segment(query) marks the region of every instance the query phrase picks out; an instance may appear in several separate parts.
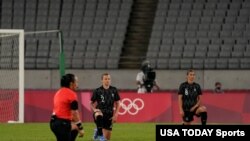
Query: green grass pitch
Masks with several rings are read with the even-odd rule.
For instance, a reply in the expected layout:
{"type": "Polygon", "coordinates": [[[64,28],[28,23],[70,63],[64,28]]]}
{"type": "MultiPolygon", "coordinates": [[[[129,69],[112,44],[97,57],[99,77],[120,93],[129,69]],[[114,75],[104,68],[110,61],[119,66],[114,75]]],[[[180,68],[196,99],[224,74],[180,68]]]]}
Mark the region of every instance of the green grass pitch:
{"type": "MultiPolygon", "coordinates": [[[[56,141],[55,137],[54,136],[49,127],[49,123],[32,123],[16,124],[12,123],[14,124],[0,124],[0,141],[56,141]]],[[[115,123],[113,126],[112,136],[111,137],[111,141],[154,141],[155,139],[155,127],[156,123],[115,123]]],[[[93,130],[95,126],[94,123],[83,123],[85,131],[85,136],[82,138],[77,138],[77,140],[75,141],[93,141],[92,138],[93,134],[93,130]]]]}

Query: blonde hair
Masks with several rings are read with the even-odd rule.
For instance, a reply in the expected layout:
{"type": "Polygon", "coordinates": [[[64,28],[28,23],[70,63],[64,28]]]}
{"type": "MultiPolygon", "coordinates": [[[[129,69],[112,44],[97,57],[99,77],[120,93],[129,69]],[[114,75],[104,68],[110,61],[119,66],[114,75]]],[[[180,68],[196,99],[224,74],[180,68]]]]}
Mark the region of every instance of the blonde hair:
{"type": "Polygon", "coordinates": [[[101,77],[101,81],[102,80],[104,76],[111,75],[108,73],[103,73],[101,77]]]}

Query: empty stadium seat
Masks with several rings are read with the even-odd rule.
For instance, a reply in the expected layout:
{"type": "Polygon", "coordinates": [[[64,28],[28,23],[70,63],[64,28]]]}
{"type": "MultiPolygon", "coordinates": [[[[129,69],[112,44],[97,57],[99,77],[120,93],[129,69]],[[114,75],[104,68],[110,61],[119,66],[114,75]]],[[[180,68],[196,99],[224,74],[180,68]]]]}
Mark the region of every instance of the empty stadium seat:
{"type": "MultiPolygon", "coordinates": [[[[206,1],[192,1],[187,3],[186,1],[158,1],[157,15],[151,32],[158,36],[153,36],[156,46],[150,46],[150,51],[158,51],[152,47],[160,47],[160,53],[158,54],[159,68],[166,68],[166,65],[161,65],[164,62],[171,64],[172,68],[176,68],[183,69],[188,66],[187,63],[192,59],[192,67],[199,69],[236,69],[237,66],[240,70],[240,62],[245,62],[250,55],[250,52],[244,52],[249,42],[248,38],[250,34],[245,31],[246,29],[250,29],[248,25],[249,21],[249,14],[246,13],[247,6],[241,7],[246,1],[239,1],[221,0],[223,1],[212,0],[206,1]],[[162,58],[174,58],[167,62],[162,58]],[[243,57],[247,59],[243,61],[238,60],[243,57]],[[180,44],[184,49],[179,49],[180,44]],[[177,62],[176,66],[171,62],[177,62]],[[161,25],[165,25],[163,29],[161,25]]],[[[247,67],[244,63],[242,66],[247,67]]]]}
{"type": "MultiPolygon", "coordinates": [[[[247,49],[250,43],[249,39],[250,35],[248,31],[250,28],[249,2],[244,0],[160,0],[158,2],[155,16],[153,17],[154,21],[150,38],[147,52],[144,57],[152,59],[157,68],[162,69],[185,69],[189,67],[199,69],[249,69],[248,61],[250,57],[250,51],[247,49]]],[[[66,52],[67,67],[76,69],[87,68],[91,69],[96,68],[102,69],[107,68],[118,68],[119,61],[110,61],[114,58],[119,60],[124,42],[127,37],[127,28],[130,24],[129,19],[132,8],[133,0],[92,0],[88,1],[76,0],[46,0],[42,1],[34,0],[26,0],[15,1],[3,0],[1,3],[1,17],[0,25],[2,29],[25,29],[25,31],[39,31],[60,29],[63,33],[64,41],[64,49],[66,52]],[[84,58],[80,59],[81,55],[84,58]]],[[[58,62],[56,63],[55,58],[51,58],[53,53],[58,53],[59,44],[54,44],[55,40],[58,35],[54,34],[37,34],[35,35],[27,35],[25,49],[27,68],[50,69],[58,67],[58,62]],[[32,37],[35,41],[31,41],[32,37]]]]}

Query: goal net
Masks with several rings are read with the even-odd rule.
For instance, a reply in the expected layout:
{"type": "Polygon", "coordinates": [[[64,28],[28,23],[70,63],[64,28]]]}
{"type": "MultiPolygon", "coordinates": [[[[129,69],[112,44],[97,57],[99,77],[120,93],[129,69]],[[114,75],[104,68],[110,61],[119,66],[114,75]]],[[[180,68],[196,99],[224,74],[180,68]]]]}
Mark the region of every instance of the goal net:
{"type": "Polygon", "coordinates": [[[0,86],[0,122],[18,122],[23,123],[24,121],[24,31],[22,30],[0,30],[0,86]]]}
{"type": "Polygon", "coordinates": [[[62,34],[60,30],[49,30],[45,31],[33,31],[25,32],[25,68],[28,69],[37,69],[44,70],[42,69],[58,70],[60,71],[60,75],[63,75],[65,72],[65,64],[63,47],[63,43],[62,34]]]}
{"type": "Polygon", "coordinates": [[[62,34],[60,30],[43,31],[25,32],[22,30],[16,30],[12,29],[8,30],[0,30],[0,93],[0,122],[19,123],[24,123],[24,92],[27,87],[24,86],[25,70],[44,70],[42,69],[59,71],[58,74],[63,75],[65,72],[65,62],[64,58],[62,34]]]}

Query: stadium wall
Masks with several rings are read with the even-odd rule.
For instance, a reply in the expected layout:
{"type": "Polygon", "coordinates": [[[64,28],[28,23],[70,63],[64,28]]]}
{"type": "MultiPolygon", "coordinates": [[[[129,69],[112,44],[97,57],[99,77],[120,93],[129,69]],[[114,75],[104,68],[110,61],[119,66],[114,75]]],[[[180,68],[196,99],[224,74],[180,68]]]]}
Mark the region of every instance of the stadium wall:
{"type": "MultiPolygon", "coordinates": [[[[167,91],[159,93],[151,94],[136,94],[135,92],[125,91],[120,92],[122,106],[120,110],[119,115],[118,122],[156,122],[177,123],[181,123],[181,120],[179,112],[177,95],[175,92],[171,92],[167,91]]],[[[240,92],[231,91],[224,94],[214,94],[207,91],[203,93],[202,104],[207,107],[208,115],[208,122],[211,123],[250,123],[250,107],[248,106],[250,102],[250,93],[245,91],[238,91],[240,92]]],[[[48,122],[50,118],[52,111],[52,104],[53,98],[55,91],[47,90],[30,90],[25,92],[25,122],[48,122]]],[[[81,115],[83,122],[93,122],[92,113],[90,109],[89,102],[90,102],[91,92],[83,91],[78,93],[81,115]]],[[[194,122],[200,122],[197,118],[194,122]]]]}
{"type": "MultiPolygon", "coordinates": [[[[118,122],[156,122],[177,123],[181,123],[181,118],[179,113],[177,92],[172,91],[168,91],[160,92],[152,94],[137,94],[136,92],[128,91],[120,91],[121,101],[121,108],[119,112],[119,117],[118,122]]],[[[250,123],[250,109],[249,105],[250,101],[250,91],[228,91],[223,94],[215,94],[210,91],[204,91],[202,98],[202,104],[207,107],[208,115],[208,123],[244,123],[250,123]]],[[[24,105],[25,109],[25,117],[24,115],[25,122],[48,122],[50,118],[52,112],[53,102],[53,98],[56,90],[25,90],[25,101],[24,105]]],[[[12,121],[16,119],[16,114],[13,114],[17,105],[18,97],[18,94],[13,95],[9,95],[7,99],[0,98],[0,105],[4,105],[8,108],[0,108],[0,115],[5,115],[0,117],[0,122],[12,121]]],[[[90,103],[91,91],[78,91],[78,95],[80,111],[83,122],[93,122],[92,114],[89,103],[90,103]]],[[[195,122],[200,122],[196,117],[195,122]]],[[[5,90],[1,90],[2,93],[5,90]]]]}
{"type": "MultiPolygon", "coordinates": [[[[250,70],[208,70],[200,71],[196,70],[196,81],[200,84],[203,89],[213,89],[215,81],[220,81],[222,84],[224,89],[233,90],[249,90],[250,78],[250,70]]],[[[77,75],[79,79],[80,83],[79,84],[79,88],[83,90],[96,88],[101,84],[100,79],[102,73],[107,72],[112,75],[112,84],[120,89],[125,90],[136,90],[136,84],[135,79],[137,74],[139,70],[67,70],[66,73],[73,73],[77,75]]],[[[59,70],[25,70],[25,88],[30,89],[57,89],[59,86],[59,70]]],[[[174,90],[178,89],[180,83],[185,80],[186,74],[186,70],[156,70],[157,76],[157,80],[162,90],[174,90]]],[[[7,85],[3,82],[0,82],[0,87],[4,88],[14,87],[8,84],[7,85]]],[[[6,71],[3,73],[12,73],[6,71]]],[[[0,74],[2,74],[2,70],[0,70],[0,74]]]]}

